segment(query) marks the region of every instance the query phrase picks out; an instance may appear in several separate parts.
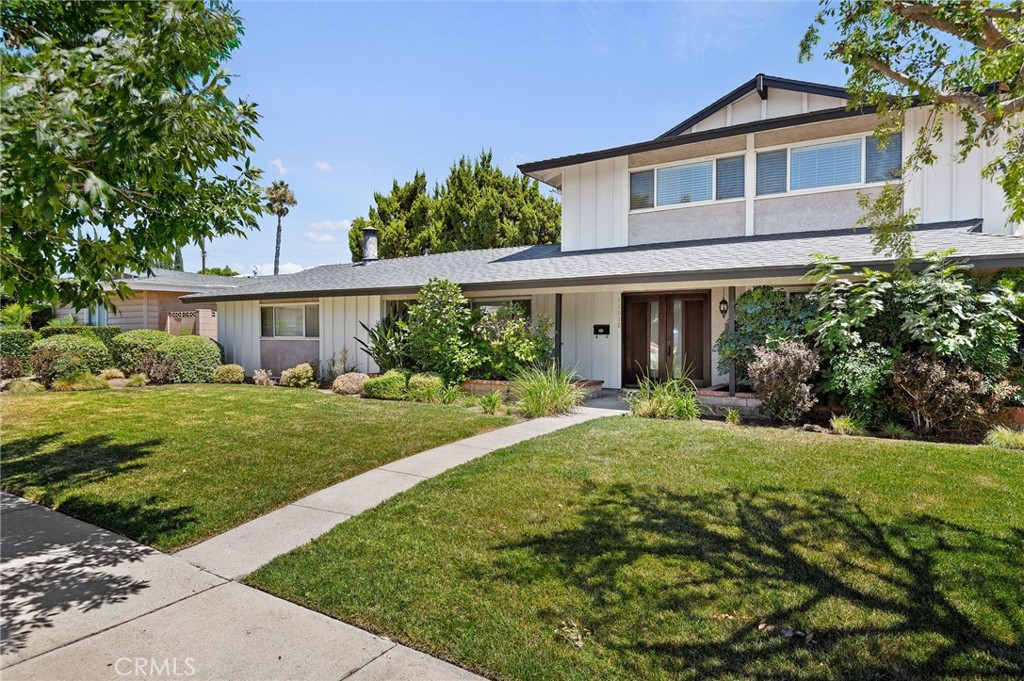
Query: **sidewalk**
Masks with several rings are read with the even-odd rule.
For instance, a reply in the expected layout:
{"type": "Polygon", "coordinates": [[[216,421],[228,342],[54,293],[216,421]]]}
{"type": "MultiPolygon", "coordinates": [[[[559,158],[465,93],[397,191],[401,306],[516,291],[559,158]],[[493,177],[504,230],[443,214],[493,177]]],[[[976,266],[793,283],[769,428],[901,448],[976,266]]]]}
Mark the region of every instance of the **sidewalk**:
{"type": "Polygon", "coordinates": [[[0,549],[3,607],[0,665],[4,679],[84,680],[174,676],[195,679],[344,679],[353,681],[420,680],[438,681],[482,679],[471,672],[231,580],[329,530],[335,525],[428,478],[502,447],[596,418],[622,413],[616,397],[593,401],[571,416],[529,421],[411,456],[321,491],[172,556],[1,491],[2,516],[0,549]]]}

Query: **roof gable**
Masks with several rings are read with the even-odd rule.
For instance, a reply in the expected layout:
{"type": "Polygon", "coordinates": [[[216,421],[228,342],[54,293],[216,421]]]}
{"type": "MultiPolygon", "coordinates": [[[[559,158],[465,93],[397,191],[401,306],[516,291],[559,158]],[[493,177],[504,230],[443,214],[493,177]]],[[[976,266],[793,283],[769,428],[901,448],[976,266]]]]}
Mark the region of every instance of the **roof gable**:
{"type": "Polygon", "coordinates": [[[656,139],[663,139],[690,132],[696,132],[741,123],[831,108],[844,107],[850,96],[844,88],[759,74],[662,134],[656,139]],[[787,110],[787,103],[782,103],[775,112],[769,111],[767,116],[760,116],[760,102],[770,100],[772,90],[807,95],[809,101],[807,109],[787,110]],[[743,104],[745,109],[757,106],[757,113],[752,115],[742,114],[741,120],[728,120],[725,114],[729,107],[735,104],[743,104]]]}

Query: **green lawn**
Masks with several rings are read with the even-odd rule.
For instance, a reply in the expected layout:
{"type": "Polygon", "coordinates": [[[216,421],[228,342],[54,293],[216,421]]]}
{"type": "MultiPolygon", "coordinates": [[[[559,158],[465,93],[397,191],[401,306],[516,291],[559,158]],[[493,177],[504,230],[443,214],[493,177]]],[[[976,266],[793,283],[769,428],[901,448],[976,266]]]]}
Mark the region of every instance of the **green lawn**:
{"type": "Polygon", "coordinates": [[[324,487],[402,457],[506,424],[511,419],[486,416],[453,406],[377,402],[304,390],[237,385],[192,385],[139,389],[0,397],[3,418],[1,488],[165,550],[176,549],[218,533],[324,487]]]}
{"type": "Polygon", "coordinates": [[[253,573],[248,583],[499,679],[1024,679],[1024,456],[993,448],[886,441],[700,422],[672,423],[621,417],[599,420],[499,451],[426,482],[253,573]]]}

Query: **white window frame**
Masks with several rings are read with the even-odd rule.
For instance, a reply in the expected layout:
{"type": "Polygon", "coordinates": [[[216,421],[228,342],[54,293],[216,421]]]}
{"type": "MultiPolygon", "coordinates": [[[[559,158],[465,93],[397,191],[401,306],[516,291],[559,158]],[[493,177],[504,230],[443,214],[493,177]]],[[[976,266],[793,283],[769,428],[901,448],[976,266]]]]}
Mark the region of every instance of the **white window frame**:
{"type": "MultiPolygon", "coordinates": [[[[289,341],[319,341],[321,336],[306,336],[306,321],[305,308],[310,305],[316,305],[318,317],[321,311],[319,302],[297,302],[295,303],[261,303],[259,319],[260,325],[260,340],[289,341]],[[262,321],[263,308],[290,308],[299,307],[303,309],[302,321],[303,327],[303,336],[267,336],[263,335],[262,321]]],[[[276,322],[271,326],[276,326],[276,322]]]]}
{"type": "Polygon", "coordinates": [[[744,156],[744,151],[739,151],[691,158],[682,162],[674,161],[631,168],[627,171],[630,175],[650,170],[654,172],[653,191],[654,206],[650,208],[630,209],[628,214],[635,214],[679,209],[694,206],[702,206],[712,204],[722,204],[737,203],[747,201],[745,196],[727,199],[716,199],[717,191],[717,160],[744,156]],[[678,203],[661,206],[657,205],[658,169],[695,165],[711,162],[712,177],[711,192],[711,199],[678,203]]]}

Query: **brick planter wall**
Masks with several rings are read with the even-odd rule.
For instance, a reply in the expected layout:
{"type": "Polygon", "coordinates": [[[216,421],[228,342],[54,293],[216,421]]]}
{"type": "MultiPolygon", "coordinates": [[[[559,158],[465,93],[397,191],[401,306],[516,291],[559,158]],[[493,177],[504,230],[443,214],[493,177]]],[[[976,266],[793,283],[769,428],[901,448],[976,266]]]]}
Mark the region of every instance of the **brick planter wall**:
{"type": "MultiPolygon", "coordinates": [[[[497,389],[506,401],[511,399],[511,390],[512,382],[503,380],[490,380],[475,379],[466,381],[462,385],[462,391],[466,394],[474,396],[483,396],[497,389]]],[[[582,389],[587,400],[600,396],[603,384],[601,380],[578,380],[573,383],[582,389]]]]}
{"type": "Polygon", "coordinates": [[[700,401],[716,415],[724,415],[729,408],[738,409],[743,416],[749,418],[761,418],[761,401],[752,393],[737,392],[734,396],[730,396],[728,391],[723,391],[703,389],[698,389],[697,393],[700,401]]]}

